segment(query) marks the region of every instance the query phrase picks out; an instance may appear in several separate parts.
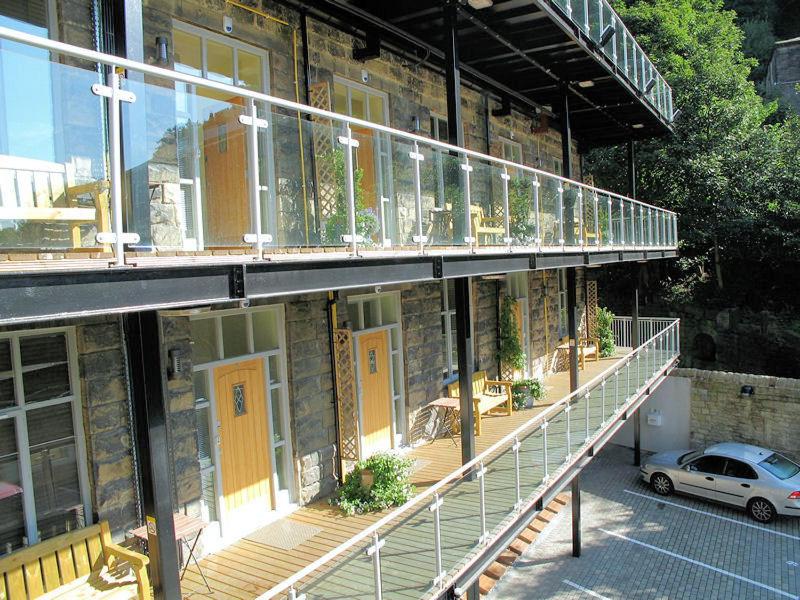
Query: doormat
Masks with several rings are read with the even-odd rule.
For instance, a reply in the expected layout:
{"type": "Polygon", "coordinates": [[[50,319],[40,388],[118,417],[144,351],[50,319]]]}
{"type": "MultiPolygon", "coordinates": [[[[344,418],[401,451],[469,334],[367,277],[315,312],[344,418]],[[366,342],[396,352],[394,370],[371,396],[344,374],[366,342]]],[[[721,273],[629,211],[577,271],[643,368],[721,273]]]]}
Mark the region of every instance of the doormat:
{"type": "Polygon", "coordinates": [[[285,550],[291,550],[305,542],[323,530],[314,526],[286,519],[282,519],[254,531],[245,536],[247,540],[285,550]]]}

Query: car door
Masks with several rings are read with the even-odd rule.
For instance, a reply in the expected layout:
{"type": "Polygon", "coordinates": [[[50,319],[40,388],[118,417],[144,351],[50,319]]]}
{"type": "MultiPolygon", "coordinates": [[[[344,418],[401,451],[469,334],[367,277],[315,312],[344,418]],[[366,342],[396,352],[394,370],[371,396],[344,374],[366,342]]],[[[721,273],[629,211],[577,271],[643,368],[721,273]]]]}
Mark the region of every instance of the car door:
{"type": "Polygon", "coordinates": [[[723,473],[726,458],[714,455],[704,455],[683,466],[679,473],[677,489],[689,493],[711,499],[717,499],[716,490],[716,479],[723,473]]]}
{"type": "Polygon", "coordinates": [[[727,458],[723,473],[715,478],[717,498],[721,501],[743,507],[746,503],[758,478],[754,469],[744,462],[735,459],[727,458]]]}

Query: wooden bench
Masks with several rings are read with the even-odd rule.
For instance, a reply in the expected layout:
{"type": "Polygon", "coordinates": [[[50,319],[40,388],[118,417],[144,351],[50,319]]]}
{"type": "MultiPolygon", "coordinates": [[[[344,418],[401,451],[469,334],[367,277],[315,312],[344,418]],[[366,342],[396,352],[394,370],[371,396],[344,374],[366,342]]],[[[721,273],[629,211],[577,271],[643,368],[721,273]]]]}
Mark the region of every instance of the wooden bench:
{"type": "Polygon", "coordinates": [[[38,598],[72,600],[104,599],[123,600],[135,599],[150,600],[151,592],[147,571],[148,557],[112,543],[108,523],[104,521],[98,524],[72,531],[16,551],[0,559],[0,600],[31,600],[38,598]]]}
{"type": "MultiPolygon", "coordinates": [[[[98,181],[85,184],[74,184],[73,170],[65,164],[0,154],[0,221],[12,221],[40,223],[63,223],[69,230],[71,248],[83,247],[81,225],[94,224],[97,233],[110,231],[109,193],[110,185],[108,181],[98,181]]],[[[47,247],[48,240],[32,240],[25,240],[27,246],[47,247]]]]}
{"type": "MultiPolygon", "coordinates": [[[[585,367],[585,363],[588,358],[593,358],[595,362],[600,360],[600,343],[598,338],[592,337],[582,337],[578,339],[578,351],[579,367],[582,371],[585,367]]],[[[561,339],[560,343],[557,347],[557,351],[569,352],[569,338],[565,337],[561,339]]]]}
{"type": "MultiPolygon", "coordinates": [[[[512,389],[511,391],[512,382],[508,381],[494,380],[487,379],[486,371],[478,371],[473,374],[472,389],[476,437],[481,435],[481,415],[488,413],[496,409],[501,409],[503,413],[509,416],[512,414],[513,406],[512,389]],[[492,391],[493,387],[506,391],[492,391]]],[[[448,385],[448,393],[450,397],[459,398],[460,389],[457,381],[448,385]]]]}

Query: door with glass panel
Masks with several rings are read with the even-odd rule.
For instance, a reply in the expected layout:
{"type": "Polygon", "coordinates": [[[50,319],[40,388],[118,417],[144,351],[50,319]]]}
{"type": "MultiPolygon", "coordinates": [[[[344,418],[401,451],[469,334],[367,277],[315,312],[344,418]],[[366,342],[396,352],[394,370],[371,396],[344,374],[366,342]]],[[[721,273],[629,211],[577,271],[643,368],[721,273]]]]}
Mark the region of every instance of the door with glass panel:
{"type": "MultiPolygon", "coordinates": [[[[356,154],[355,168],[360,181],[362,206],[358,209],[374,215],[374,227],[368,215],[362,221],[364,231],[359,231],[360,235],[371,238],[371,242],[386,246],[390,245],[394,230],[394,204],[392,183],[391,142],[388,136],[366,127],[351,126],[352,133],[359,144],[356,154]]],[[[356,83],[336,78],[334,82],[334,108],[336,112],[381,125],[388,125],[388,100],[385,94],[356,83]]]]}
{"type": "Polygon", "coordinates": [[[389,329],[383,329],[376,331],[357,335],[359,383],[361,403],[362,456],[367,457],[377,452],[391,449],[393,445],[393,425],[391,379],[389,345],[389,329]]]}
{"type": "MultiPolygon", "coordinates": [[[[242,246],[244,234],[255,232],[253,201],[250,197],[247,129],[238,119],[248,111],[246,98],[233,94],[181,83],[176,83],[176,132],[180,182],[179,215],[184,247],[190,248],[242,246]]],[[[267,54],[263,50],[226,37],[175,21],[173,34],[175,65],[177,71],[264,93],[269,91],[267,54]]],[[[259,170],[259,201],[261,205],[262,232],[275,234],[277,222],[274,194],[274,170],[270,132],[268,127],[260,129],[258,136],[259,170]]],[[[257,104],[261,118],[270,117],[263,105],[257,104]]]]}

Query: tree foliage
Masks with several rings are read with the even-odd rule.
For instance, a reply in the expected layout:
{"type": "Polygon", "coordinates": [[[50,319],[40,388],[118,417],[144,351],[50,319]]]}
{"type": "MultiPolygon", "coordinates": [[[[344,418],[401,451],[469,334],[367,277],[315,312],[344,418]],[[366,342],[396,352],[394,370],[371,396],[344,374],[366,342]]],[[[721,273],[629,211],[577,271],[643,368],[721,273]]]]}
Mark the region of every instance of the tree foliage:
{"type": "MultiPolygon", "coordinates": [[[[777,122],[770,121],[777,106],[761,98],[749,77],[757,61],[744,55],[744,36],[733,11],[725,10],[722,0],[631,0],[614,5],[673,89],[675,107],[682,111],[674,126],[675,134],[637,144],[638,193],[642,199],[678,211],[682,257],[674,274],[665,281],[674,299],[683,302],[703,295],[745,297],[761,305],[765,299],[792,300],[799,266],[796,258],[800,245],[800,125],[796,116],[777,122]]],[[[602,185],[624,192],[627,188],[619,165],[625,161],[622,147],[594,151],[589,157],[588,166],[602,185]]]]}

